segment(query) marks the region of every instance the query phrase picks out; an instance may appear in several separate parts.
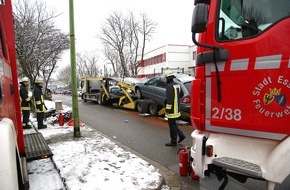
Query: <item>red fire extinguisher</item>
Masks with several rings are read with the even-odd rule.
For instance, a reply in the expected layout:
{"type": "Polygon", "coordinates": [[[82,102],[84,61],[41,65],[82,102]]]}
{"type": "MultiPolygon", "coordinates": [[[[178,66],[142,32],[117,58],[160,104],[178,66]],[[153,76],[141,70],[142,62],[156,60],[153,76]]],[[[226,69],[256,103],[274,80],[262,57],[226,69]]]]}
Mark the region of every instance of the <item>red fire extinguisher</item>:
{"type": "Polygon", "coordinates": [[[186,147],[181,148],[178,152],[179,152],[179,172],[181,176],[187,176],[188,174],[188,152],[186,147]]]}
{"type": "Polygon", "coordinates": [[[60,112],[58,120],[59,124],[59,126],[63,126],[64,124],[64,115],[61,113],[60,112]]]}

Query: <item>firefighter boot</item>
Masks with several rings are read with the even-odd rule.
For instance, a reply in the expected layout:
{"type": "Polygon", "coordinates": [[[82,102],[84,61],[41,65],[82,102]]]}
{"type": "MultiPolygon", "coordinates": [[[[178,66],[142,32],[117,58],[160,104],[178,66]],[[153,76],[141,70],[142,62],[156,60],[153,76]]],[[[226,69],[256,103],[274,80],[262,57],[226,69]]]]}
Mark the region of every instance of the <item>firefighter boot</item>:
{"type": "Polygon", "coordinates": [[[31,129],[32,128],[30,124],[28,123],[22,123],[23,129],[31,129]]]}
{"type": "Polygon", "coordinates": [[[177,143],[169,142],[170,143],[166,143],[165,146],[177,146],[177,143]]]}
{"type": "Polygon", "coordinates": [[[178,143],[181,143],[185,138],[185,136],[181,136],[183,137],[180,137],[178,143]]]}
{"type": "Polygon", "coordinates": [[[38,126],[38,129],[43,129],[47,128],[47,125],[41,125],[43,126],[38,126]]]}

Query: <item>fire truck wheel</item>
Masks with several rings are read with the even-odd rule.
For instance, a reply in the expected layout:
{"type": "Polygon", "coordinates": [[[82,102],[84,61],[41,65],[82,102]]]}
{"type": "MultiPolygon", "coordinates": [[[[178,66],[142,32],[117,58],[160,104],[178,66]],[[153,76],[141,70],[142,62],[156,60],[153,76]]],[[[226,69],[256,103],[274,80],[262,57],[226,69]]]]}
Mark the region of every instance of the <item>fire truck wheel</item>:
{"type": "Polygon", "coordinates": [[[154,103],[149,103],[148,108],[149,114],[153,116],[155,116],[157,113],[157,105],[154,103]]]}

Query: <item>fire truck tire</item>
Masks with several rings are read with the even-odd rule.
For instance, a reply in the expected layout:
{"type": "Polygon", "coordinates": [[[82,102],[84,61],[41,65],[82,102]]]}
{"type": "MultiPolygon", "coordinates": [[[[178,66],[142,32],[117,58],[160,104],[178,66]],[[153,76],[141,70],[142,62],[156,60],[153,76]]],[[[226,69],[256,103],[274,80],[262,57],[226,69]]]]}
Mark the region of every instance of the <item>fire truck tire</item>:
{"type": "Polygon", "coordinates": [[[157,107],[156,103],[149,103],[148,106],[148,110],[150,115],[155,116],[157,113],[157,107]]]}

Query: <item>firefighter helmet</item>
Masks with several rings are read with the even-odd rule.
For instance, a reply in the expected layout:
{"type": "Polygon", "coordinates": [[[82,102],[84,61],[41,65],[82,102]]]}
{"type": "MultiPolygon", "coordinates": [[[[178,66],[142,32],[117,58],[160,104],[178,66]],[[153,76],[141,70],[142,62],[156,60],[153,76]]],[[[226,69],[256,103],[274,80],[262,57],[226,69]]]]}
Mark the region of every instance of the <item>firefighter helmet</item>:
{"type": "Polygon", "coordinates": [[[36,83],[43,83],[43,79],[40,77],[36,77],[35,82],[36,83]]]}
{"type": "Polygon", "coordinates": [[[21,80],[21,82],[29,82],[29,78],[27,77],[23,77],[21,80]]]}
{"type": "Polygon", "coordinates": [[[174,77],[174,75],[172,71],[170,70],[165,70],[164,73],[165,78],[172,77],[174,77]]]}

